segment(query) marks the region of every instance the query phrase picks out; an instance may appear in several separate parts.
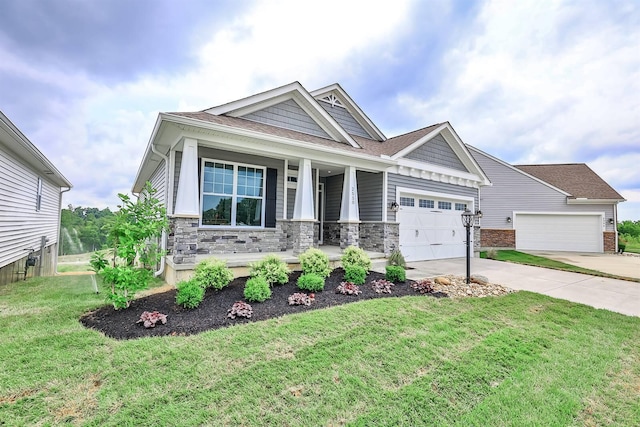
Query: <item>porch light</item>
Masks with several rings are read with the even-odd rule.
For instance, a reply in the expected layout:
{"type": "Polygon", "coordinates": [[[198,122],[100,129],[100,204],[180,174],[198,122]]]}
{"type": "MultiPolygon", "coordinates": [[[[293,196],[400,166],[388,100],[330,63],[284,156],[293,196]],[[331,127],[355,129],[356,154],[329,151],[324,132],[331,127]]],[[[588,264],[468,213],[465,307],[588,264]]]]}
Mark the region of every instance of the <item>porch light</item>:
{"type": "Polygon", "coordinates": [[[394,212],[398,212],[399,208],[399,207],[398,203],[394,201],[395,202],[391,202],[389,206],[389,209],[394,212]]]}
{"type": "Polygon", "coordinates": [[[512,218],[511,217],[507,217],[506,220],[507,223],[511,223],[512,222],[512,218]]]}
{"type": "Polygon", "coordinates": [[[614,224],[614,219],[612,218],[609,219],[609,224],[612,225],[614,224]]]}
{"type": "Polygon", "coordinates": [[[461,215],[463,224],[466,229],[466,283],[469,284],[470,282],[470,231],[471,227],[475,222],[477,218],[481,217],[481,212],[473,213],[470,210],[466,209],[461,215]]]}

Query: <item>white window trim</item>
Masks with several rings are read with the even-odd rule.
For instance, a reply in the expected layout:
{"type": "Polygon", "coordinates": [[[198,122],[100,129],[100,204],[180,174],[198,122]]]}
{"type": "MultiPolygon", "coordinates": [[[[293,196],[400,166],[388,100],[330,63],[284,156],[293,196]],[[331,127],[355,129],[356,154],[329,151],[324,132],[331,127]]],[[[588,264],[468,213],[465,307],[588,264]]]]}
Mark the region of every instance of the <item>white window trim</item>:
{"type": "MultiPolygon", "coordinates": [[[[266,196],[266,186],[267,174],[266,167],[257,165],[229,161],[225,160],[206,158],[202,158],[200,184],[200,211],[199,226],[203,228],[214,229],[265,229],[266,196]],[[204,189],[205,162],[215,163],[219,163],[233,166],[233,184],[231,210],[231,224],[227,225],[207,225],[202,222],[203,218],[204,198],[205,194],[204,189]],[[237,189],[238,167],[247,167],[263,170],[262,194],[261,198],[252,196],[238,196],[237,189]],[[262,200],[261,207],[261,226],[240,226],[236,225],[237,205],[237,197],[248,197],[262,200]]],[[[212,193],[207,193],[207,195],[215,195],[212,193]]]]}

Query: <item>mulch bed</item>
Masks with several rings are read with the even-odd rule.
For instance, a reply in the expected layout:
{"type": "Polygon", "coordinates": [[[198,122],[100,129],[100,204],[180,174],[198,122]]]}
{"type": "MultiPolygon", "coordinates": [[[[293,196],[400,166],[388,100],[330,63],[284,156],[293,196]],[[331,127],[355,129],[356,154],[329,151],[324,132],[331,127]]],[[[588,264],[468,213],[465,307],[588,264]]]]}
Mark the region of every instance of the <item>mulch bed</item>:
{"type": "MultiPolygon", "coordinates": [[[[335,269],[326,280],[324,291],[315,293],[315,300],[310,306],[300,305],[288,306],[288,296],[300,291],[295,284],[301,272],[293,272],[287,285],[273,285],[271,298],[261,303],[250,303],[253,309],[252,319],[237,318],[233,319],[227,318],[227,312],[236,301],[245,301],[243,294],[246,277],[236,278],[226,287],[218,291],[208,289],[201,304],[196,309],[185,309],[175,303],[176,291],[172,290],[148,296],[134,300],[128,309],[116,310],[111,306],[105,306],[84,315],[79,321],[86,327],[95,329],[112,338],[119,339],[131,339],[154,336],[181,335],[190,335],[213,329],[274,318],[289,314],[307,311],[375,298],[413,296],[420,295],[411,288],[411,280],[395,285],[391,294],[373,292],[371,284],[372,280],[384,279],[384,273],[371,272],[368,276],[365,284],[360,286],[361,294],[355,296],[338,294],[334,291],[343,280],[344,273],[343,269],[335,269]],[[146,328],[141,324],[136,323],[144,311],[157,311],[167,315],[166,325],[158,324],[153,328],[146,328]]],[[[447,297],[445,293],[436,292],[427,295],[434,297],[447,297]]]]}

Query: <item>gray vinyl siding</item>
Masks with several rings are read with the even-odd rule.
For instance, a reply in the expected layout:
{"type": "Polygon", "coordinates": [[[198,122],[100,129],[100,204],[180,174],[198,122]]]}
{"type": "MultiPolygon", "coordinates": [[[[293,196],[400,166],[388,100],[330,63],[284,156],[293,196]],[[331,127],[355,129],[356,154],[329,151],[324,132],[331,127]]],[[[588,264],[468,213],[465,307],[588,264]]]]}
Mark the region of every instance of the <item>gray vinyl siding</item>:
{"type": "Polygon", "coordinates": [[[372,135],[368,134],[349,112],[348,110],[342,107],[332,105],[323,101],[319,101],[319,103],[327,112],[330,116],[338,122],[338,124],[350,134],[360,136],[366,138],[372,138],[372,135]]]}
{"type": "Polygon", "coordinates": [[[288,100],[261,110],[246,115],[242,118],[254,121],[301,132],[330,139],[329,135],[293,100],[288,100]]]}
{"type": "Polygon", "coordinates": [[[468,172],[466,168],[455,153],[441,135],[439,134],[419,147],[407,154],[405,158],[438,165],[457,170],[468,172]]]}
{"type": "Polygon", "coordinates": [[[159,165],[150,178],[151,185],[156,191],[154,197],[159,200],[162,205],[166,207],[166,193],[167,183],[165,183],[165,176],[166,178],[165,169],[165,162],[166,161],[162,160],[159,165]]]}
{"type": "Polygon", "coordinates": [[[203,158],[260,166],[270,168],[277,169],[276,200],[276,218],[282,218],[283,208],[283,202],[284,168],[284,164],[283,160],[251,155],[219,150],[213,148],[203,147],[199,147],[198,155],[200,164],[203,158]]]}
{"type": "Polygon", "coordinates": [[[0,145],[0,267],[7,265],[24,257],[27,252],[23,249],[29,248],[40,249],[42,235],[48,239],[45,247],[56,245],[58,240],[58,226],[60,219],[60,188],[46,179],[46,175],[39,175],[28,166],[16,157],[3,150],[0,145]],[[36,212],[36,201],[38,181],[39,176],[42,181],[42,194],[40,210],[36,212]]]}
{"type": "Polygon", "coordinates": [[[382,221],[383,179],[383,173],[371,173],[358,170],[356,175],[358,192],[359,212],[360,220],[365,221],[382,221]]]}
{"type": "Polygon", "coordinates": [[[613,218],[613,205],[567,205],[567,196],[552,188],[483,154],[471,149],[470,152],[493,184],[494,185],[480,188],[480,208],[483,212],[482,227],[492,229],[512,229],[513,224],[506,221],[507,216],[513,218],[513,211],[570,213],[573,212],[603,212],[606,222],[606,231],[615,231],[614,226],[608,224],[608,218],[613,218]]]}
{"type": "MultiPolygon", "coordinates": [[[[388,178],[387,197],[389,202],[396,201],[396,191],[397,187],[409,188],[421,191],[425,191],[434,192],[451,195],[452,197],[459,196],[473,198],[475,207],[478,207],[478,190],[474,188],[460,186],[439,182],[413,177],[389,173],[388,178]]],[[[395,213],[388,210],[388,221],[396,221],[395,213]]]]}

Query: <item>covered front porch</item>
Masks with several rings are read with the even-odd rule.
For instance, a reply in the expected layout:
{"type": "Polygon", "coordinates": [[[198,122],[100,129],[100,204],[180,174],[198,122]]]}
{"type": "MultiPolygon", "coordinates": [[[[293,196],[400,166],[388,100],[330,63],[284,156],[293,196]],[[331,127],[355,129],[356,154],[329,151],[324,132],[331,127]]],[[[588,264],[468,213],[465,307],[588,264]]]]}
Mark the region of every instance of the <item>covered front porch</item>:
{"type": "MultiPolygon", "coordinates": [[[[168,284],[173,285],[192,276],[195,265],[203,260],[214,258],[226,261],[227,265],[233,272],[235,278],[249,275],[249,268],[250,264],[259,260],[270,254],[274,254],[278,256],[286,262],[292,270],[296,270],[300,268],[298,256],[294,255],[292,248],[284,251],[276,252],[246,253],[238,253],[204,254],[196,255],[193,263],[188,264],[180,263],[175,263],[171,255],[166,256],[166,261],[164,269],[165,280],[168,284]]],[[[321,250],[329,257],[331,267],[335,268],[340,266],[340,259],[342,255],[342,250],[339,246],[321,245],[317,248],[321,250]]],[[[372,269],[383,271],[386,264],[386,256],[384,252],[373,251],[365,250],[365,251],[372,261],[372,269]]]]}
{"type": "Polygon", "coordinates": [[[295,257],[311,247],[335,247],[336,251],[354,245],[374,253],[388,254],[398,247],[399,232],[397,223],[387,221],[386,160],[365,158],[351,161],[335,154],[310,150],[299,153],[290,150],[285,153],[272,149],[267,153],[245,145],[232,151],[220,144],[201,139],[184,138],[171,154],[173,171],[170,176],[169,194],[167,198],[170,226],[167,241],[167,264],[176,271],[191,270],[200,260],[209,256],[251,259],[258,259],[268,253],[278,253],[288,257],[295,257]],[[251,201],[249,211],[243,204],[251,201]],[[250,181],[252,186],[248,195],[250,181]]]}

